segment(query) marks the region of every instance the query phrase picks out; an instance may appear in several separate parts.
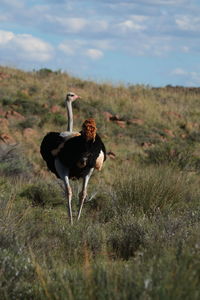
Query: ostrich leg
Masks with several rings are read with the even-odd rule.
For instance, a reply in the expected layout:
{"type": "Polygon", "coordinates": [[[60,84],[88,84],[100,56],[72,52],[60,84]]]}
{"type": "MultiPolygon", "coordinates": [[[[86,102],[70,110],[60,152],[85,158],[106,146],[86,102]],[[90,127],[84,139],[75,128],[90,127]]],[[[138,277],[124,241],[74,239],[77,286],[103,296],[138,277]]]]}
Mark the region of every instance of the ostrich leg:
{"type": "Polygon", "coordinates": [[[83,185],[82,190],[79,195],[79,208],[77,220],[79,220],[79,219],[81,215],[82,208],[87,195],[87,186],[90,178],[94,169],[95,168],[91,168],[88,174],[89,175],[86,175],[83,179],[83,185]]]}
{"type": "Polygon", "coordinates": [[[55,166],[56,170],[60,177],[63,181],[66,189],[66,193],[68,206],[68,212],[70,220],[71,225],[73,225],[73,220],[71,204],[72,196],[72,190],[69,181],[69,170],[63,166],[58,158],[56,158],[55,161],[55,166]]]}

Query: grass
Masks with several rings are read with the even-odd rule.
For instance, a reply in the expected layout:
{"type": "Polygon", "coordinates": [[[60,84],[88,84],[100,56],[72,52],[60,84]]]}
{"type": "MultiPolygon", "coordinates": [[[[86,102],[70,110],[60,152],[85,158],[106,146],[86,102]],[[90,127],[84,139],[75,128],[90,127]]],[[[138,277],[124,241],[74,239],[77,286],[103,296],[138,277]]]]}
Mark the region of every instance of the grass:
{"type": "MultiPolygon", "coordinates": [[[[148,86],[134,85],[127,87],[121,85],[114,87],[106,83],[98,84],[71,77],[67,74],[46,69],[28,73],[19,70],[1,67],[0,71],[9,74],[9,78],[1,80],[2,87],[0,92],[1,112],[0,121],[4,119],[6,111],[13,110],[23,114],[24,120],[8,117],[8,126],[0,133],[10,135],[16,141],[16,145],[7,145],[2,141],[0,145],[0,209],[0,275],[0,299],[109,299],[199,299],[200,270],[199,255],[200,210],[199,201],[200,196],[199,153],[199,93],[196,89],[168,87],[155,89],[148,86]],[[65,111],[63,101],[66,90],[73,90],[82,96],[81,100],[74,105],[75,128],[79,129],[84,118],[92,116],[96,118],[99,132],[106,144],[107,150],[115,153],[115,159],[108,159],[102,172],[93,174],[89,186],[89,193],[94,196],[92,201],[85,203],[80,221],[70,226],[63,189],[58,180],[48,172],[39,152],[39,146],[45,133],[51,130],[65,131],[65,111]],[[113,121],[107,121],[103,113],[106,111],[118,115],[125,123],[125,128],[121,128],[113,121]],[[25,128],[32,128],[36,134],[27,138],[24,134],[25,128]],[[51,108],[54,104],[59,106],[59,113],[52,113],[51,108]],[[139,123],[129,122],[133,119],[141,119],[139,123]]],[[[82,183],[72,182],[73,195],[72,208],[75,217],[78,209],[78,194],[82,183]]]]}

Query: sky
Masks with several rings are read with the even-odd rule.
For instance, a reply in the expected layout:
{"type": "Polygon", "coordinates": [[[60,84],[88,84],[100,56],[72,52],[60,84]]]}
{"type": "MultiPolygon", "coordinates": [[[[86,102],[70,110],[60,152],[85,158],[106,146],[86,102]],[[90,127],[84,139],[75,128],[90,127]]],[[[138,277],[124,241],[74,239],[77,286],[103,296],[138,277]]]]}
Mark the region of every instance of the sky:
{"type": "Polygon", "coordinates": [[[44,68],[63,71],[74,76],[99,82],[106,82],[120,84],[143,84],[153,86],[177,85],[190,86],[200,86],[200,0],[85,0],[4,0],[0,0],[0,65],[8,66],[32,71],[44,68]]]}

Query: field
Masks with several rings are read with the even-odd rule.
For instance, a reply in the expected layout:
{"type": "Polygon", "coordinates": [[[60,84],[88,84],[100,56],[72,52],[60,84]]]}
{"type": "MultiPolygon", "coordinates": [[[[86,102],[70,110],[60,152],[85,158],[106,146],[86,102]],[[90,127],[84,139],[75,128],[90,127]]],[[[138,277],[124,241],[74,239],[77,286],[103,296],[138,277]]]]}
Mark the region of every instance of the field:
{"type": "MultiPolygon", "coordinates": [[[[42,69],[38,71],[26,72],[10,68],[0,67],[0,207],[0,299],[55,299],[84,300],[95,299],[99,300],[156,299],[200,299],[200,109],[200,88],[188,88],[168,86],[161,88],[138,85],[113,85],[109,83],[96,83],[75,78],[65,73],[42,69]],[[89,184],[89,193],[93,198],[84,205],[81,220],[70,226],[62,183],[48,170],[39,153],[39,149],[42,138],[49,131],[66,131],[66,115],[64,100],[67,91],[72,91],[83,97],[74,103],[74,130],[80,130],[82,122],[89,117],[95,118],[99,133],[107,148],[108,158],[102,171],[94,173],[89,184]]],[[[82,182],[73,181],[73,215],[77,215],[78,205],[78,195],[82,182]]]]}

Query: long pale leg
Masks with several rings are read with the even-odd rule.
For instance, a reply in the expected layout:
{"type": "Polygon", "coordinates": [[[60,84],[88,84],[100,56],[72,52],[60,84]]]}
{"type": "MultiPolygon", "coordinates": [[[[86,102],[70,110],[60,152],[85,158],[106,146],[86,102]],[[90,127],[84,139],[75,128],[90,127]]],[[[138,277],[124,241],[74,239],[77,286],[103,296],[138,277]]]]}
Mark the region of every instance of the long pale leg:
{"type": "Polygon", "coordinates": [[[94,169],[95,168],[91,168],[89,174],[85,176],[83,180],[83,184],[82,191],[80,193],[79,198],[80,196],[79,201],[79,208],[77,220],[79,220],[81,213],[84,202],[87,195],[87,186],[90,178],[94,169]]]}
{"type": "Polygon", "coordinates": [[[56,170],[60,177],[63,181],[66,189],[66,193],[68,206],[68,212],[70,220],[70,222],[73,226],[73,220],[71,204],[72,196],[72,190],[69,181],[69,170],[63,166],[58,158],[56,158],[55,161],[55,166],[56,170]]]}

